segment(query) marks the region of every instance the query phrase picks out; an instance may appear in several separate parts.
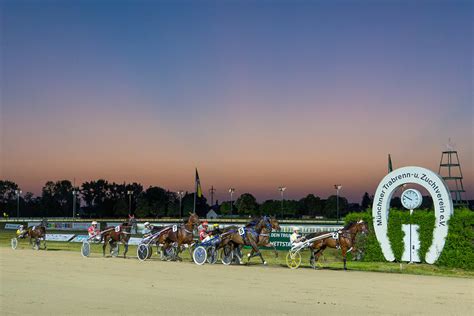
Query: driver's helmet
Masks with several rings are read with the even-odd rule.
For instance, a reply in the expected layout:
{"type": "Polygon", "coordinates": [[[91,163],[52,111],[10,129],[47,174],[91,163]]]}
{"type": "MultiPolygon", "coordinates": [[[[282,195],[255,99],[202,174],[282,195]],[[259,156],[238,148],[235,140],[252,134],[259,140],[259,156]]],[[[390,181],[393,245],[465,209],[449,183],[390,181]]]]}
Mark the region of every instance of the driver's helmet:
{"type": "Polygon", "coordinates": [[[293,227],[293,232],[299,232],[299,228],[297,227],[293,227]]]}
{"type": "Polygon", "coordinates": [[[220,228],[219,227],[219,226],[216,222],[214,225],[213,223],[213,228],[216,229],[220,228]]]}
{"type": "Polygon", "coordinates": [[[144,225],[145,228],[147,228],[151,225],[150,224],[149,222],[145,222],[144,225]]]}
{"type": "Polygon", "coordinates": [[[93,226],[97,226],[99,224],[95,221],[92,221],[91,225],[93,226]]]}
{"type": "Polygon", "coordinates": [[[205,221],[202,223],[202,227],[205,228],[209,227],[208,226],[208,222],[206,221],[205,221]]]}

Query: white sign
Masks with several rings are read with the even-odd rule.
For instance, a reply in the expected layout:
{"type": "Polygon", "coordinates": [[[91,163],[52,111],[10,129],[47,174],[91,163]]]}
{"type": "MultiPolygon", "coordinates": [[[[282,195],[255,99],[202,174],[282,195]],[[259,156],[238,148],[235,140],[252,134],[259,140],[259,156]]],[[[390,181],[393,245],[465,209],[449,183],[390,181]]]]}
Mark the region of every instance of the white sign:
{"type": "Polygon", "coordinates": [[[418,233],[419,229],[419,225],[402,224],[402,231],[404,232],[404,236],[403,240],[404,244],[404,251],[401,260],[407,262],[420,262],[419,254],[420,244],[419,235],[418,233]]]}
{"type": "Polygon", "coordinates": [[[448,222],[450,217],[453,212],[453,205],[449,190],[442,178],[437,174],[425,168],[412,166],[397,169],[386,175],[379,184],[375,195],[372,209],[374,230],[381,247],[384,256],[387,261],[394,261],[395,259],[387,234],[388,218],[391,198],[395,191],[402,185],[411,183],[420,185],[426,189],[432,197],[433,201],[436,219],[433,234],[433,241],[424,259],[427,263],[432,264],[438,259],[444,247],[445,241],[448,231],[448,222]]]}
{"type": "Polygon", "coordinates": [[[20,224],[14,223],[16,224],[6,223],[4,229],[18,230],[17,229],[19,228],[20,224]]]}
{"type": "Polygon", "coordinates": [[[46,240],[49,241],[68,241],[72,239],[75,235],[73,234],[46,234],[46,240]]]}

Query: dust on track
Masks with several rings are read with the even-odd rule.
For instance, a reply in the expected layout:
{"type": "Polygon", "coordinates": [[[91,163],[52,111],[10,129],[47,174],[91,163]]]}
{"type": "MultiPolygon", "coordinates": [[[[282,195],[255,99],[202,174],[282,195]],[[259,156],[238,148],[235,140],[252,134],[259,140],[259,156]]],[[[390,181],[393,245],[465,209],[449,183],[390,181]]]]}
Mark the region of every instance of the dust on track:
{"type": "Polygon", "coordinates": [[[300,269],[295,271],[276,267],[207,265],[198,266],[189,262],[163,262],[155,260],[140,262],[135,258],[107,258],[97,257],[83,258],[77,252],[57,251],[13,250],[1,247],[0,252],[0,304],[3,315],[63,315],[67,314],[84,315],[93,313],[122,315],[131,314],[151,315],[155,314],[228,314],[233,315],[318,314],[389,314],[406,315],[410,314],[453,315],[470,314],[473,309],[474,279],[468,279],[365,272],[300,269]]]}

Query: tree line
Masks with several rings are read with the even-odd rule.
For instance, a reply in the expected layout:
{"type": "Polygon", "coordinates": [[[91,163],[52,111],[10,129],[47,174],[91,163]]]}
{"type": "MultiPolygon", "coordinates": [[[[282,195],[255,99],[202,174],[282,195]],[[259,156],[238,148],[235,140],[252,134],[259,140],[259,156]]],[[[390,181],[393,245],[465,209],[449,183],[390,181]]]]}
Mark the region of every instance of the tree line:
{"type": "MultiPolygon", "coordinates": [[[[12,181],[0,180],[0,211],[11,217],[16,217],[18,205],[21,217],[72,217],[74,208],[74,199],[76,204],[76,216],[88,218],[115,217],[124,217],[130,212],[141,218],[178,217],[192,211],[194,206],[194,192],[185,192],[181,200],[177,193],[158,186],[151,186],[146,189],[139,183],[116,183],[101,179],[85,182],[76,187],[69,180],[47,181],[43,187],[40,195],[36,196],[29,191],[18,196],[15,192],[20,189],[18,185],[12,181]]],[[[227,201],[210,205],[204,196],[196,198],[196,211],[198,215],[204,217],[211,208],[220,215],[245,217],[259,215],[274,215],[280,218],[322,217],[329,218],[337,218],[337,203],[339,203],[339,216],[342,217],[349,212],[365,210],[371,205],[372,199],[366,191],[360,204],[355,203],[349,204],[345,197],[332,195],[325,200],[311,193],[298,200],[269,200],[259,203],[251,193],[245,193],[241,195],[234,201],[227,201]]],[[[400,203],[395,199],[395,205],[400,203]]]]}

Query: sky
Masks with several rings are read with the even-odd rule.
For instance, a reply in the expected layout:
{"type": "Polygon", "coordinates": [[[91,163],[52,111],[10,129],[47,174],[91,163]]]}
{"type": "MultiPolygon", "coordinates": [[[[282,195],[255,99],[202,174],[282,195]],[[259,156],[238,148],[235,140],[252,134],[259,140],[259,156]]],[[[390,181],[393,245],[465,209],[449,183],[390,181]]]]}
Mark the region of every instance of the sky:
{"type": "Polygon", "coordinates": [[[15,181],[24,190],[38,194],[47,180],[75,179],[76,183],[102,178],[117,182],[141,182],[144,186],[157,185],[172,190],[194,190],[194,168],[198,168],[204,192],[214,185],[217,199],[228,200],[228,187],[235,187],[237,195],[251,191],[259,201],[280,197],[276,187],[286,186],[285,197],[298,199],[312,192],[323,198],[335,193],[334,184],[342,184],[341,194],[353,202],[360,202],[364,192],[374,193],[379,182],[387,172],[387,155],[391,153],[394,167],[414,165],[438,171],[441,154],[450,138],[459,154],[468,198],[474,199],[473,115],[472,82],[473,5],[471,1],[89,1],[4,1],[0,5],[0,93],[0,178],[15,181]]]}

